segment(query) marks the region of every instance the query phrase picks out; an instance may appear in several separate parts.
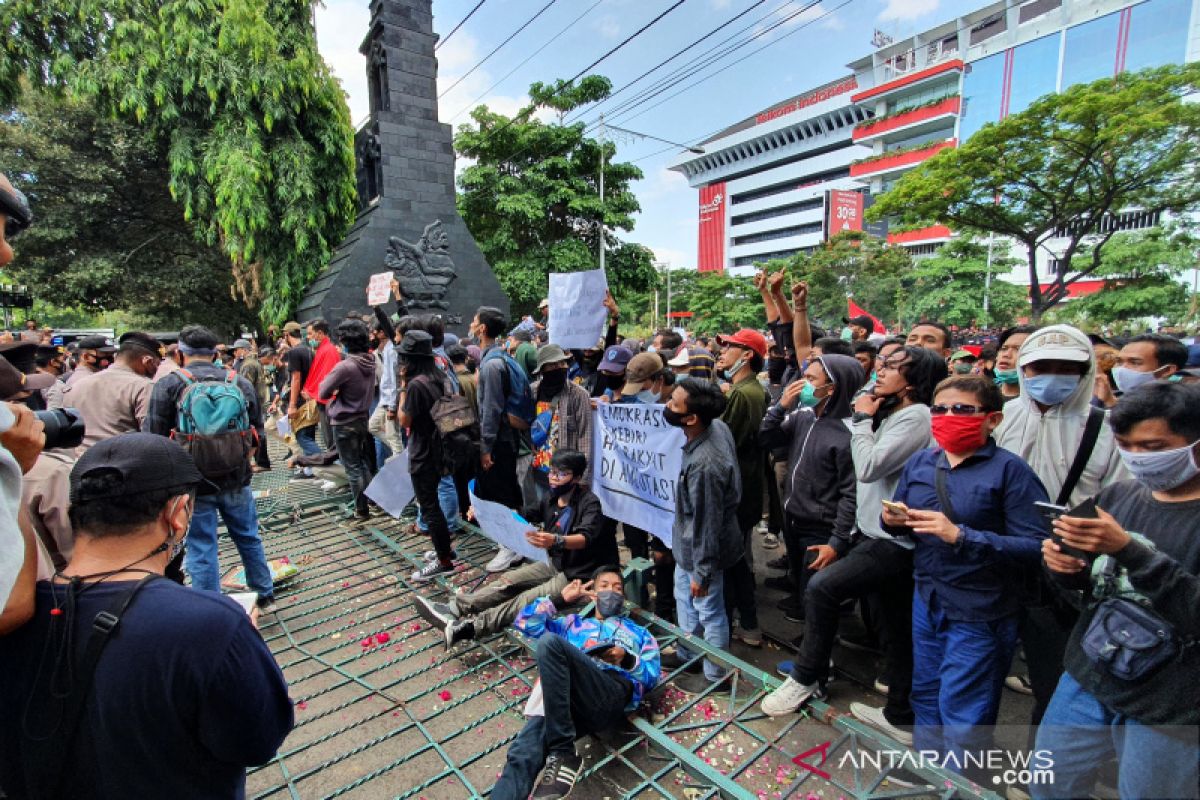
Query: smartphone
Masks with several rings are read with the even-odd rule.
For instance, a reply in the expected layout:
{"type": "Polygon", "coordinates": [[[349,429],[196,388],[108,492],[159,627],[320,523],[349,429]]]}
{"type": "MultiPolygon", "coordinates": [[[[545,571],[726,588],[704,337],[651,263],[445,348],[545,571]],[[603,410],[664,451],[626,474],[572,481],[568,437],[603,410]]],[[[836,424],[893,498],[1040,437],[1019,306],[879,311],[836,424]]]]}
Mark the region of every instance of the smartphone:
{"type": "MultiPolygon", "coordinates": [[[[1061,516],[1090,519],[1098,518],[1097,508],[1095,498],[1091,497],[1069,510],[1064,506],[1038,502],[1034,503],[1050,523],[1061,516]]],[[[1097,554],[1075,548],[1065,543],[1060,535],[1051,528],[1051,540],[1060,547],[1062,552],[1070,556],[1090,562],[1096,558],[1097,554]]]]}
{"type": "Polygon", "coordinates": [[[886,500],[882,500],[882,505],[889,510],[895,513],[908,516],[909,510],[907,506],[903,503],[886,500]]]}

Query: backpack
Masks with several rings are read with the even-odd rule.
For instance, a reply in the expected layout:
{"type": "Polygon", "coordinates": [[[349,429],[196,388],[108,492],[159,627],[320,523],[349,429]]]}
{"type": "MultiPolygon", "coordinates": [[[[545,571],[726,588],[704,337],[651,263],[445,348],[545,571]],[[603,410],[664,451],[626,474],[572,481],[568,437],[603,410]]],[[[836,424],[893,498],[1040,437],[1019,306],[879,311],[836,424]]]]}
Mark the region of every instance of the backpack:
{"type": "Polygon", "coordinates": [[[238,375],[229,369],[224,379],[213,378],[197,379],[189,370],[181,369],[176,372],[184,382],[184,389],[177,402],[176,428],[170,434],[192,457],[199,471],[206,479],[221,484],[244,479],[249,468],[249,456],[257,446],[257,432],[250,424],[248,402],[237,384],[238,375]]]}
{"type": "Polygon", "coordinates": [[[507,353],[497,346],[484,356],[481,366],[496,358],[501,358],[505,361],[506,372],[504,380],[505,410],[511,427],[518,430],[529,430],[536,416],[536,407],[532,393],[529,379],[523,368],[507,353]]]}
{"type": "Polygon", "coordinates": [[[467,397],[455,391],[448,380],[442,383],[442,395],[433,405],[430,411],[438,436],[442,463],[442,475],[455,474],[468,467],[477,464],[480,456],[480,427],[477,412],[467,397]]]}

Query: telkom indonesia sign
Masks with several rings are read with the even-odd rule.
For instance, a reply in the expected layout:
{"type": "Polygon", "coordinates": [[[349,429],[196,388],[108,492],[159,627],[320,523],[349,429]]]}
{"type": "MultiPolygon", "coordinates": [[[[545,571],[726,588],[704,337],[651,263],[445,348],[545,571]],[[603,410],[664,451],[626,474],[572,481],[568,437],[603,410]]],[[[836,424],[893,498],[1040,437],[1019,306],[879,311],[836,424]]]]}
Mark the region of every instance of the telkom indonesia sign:
{"type": "Polygon", "coordinates": [[[723,272],[725,264],[724,258],[726,207],[729,202],[724,181],[700,188],[699,196],[699,212],[698,271],[703,272],[710,271],[723,272]]]}

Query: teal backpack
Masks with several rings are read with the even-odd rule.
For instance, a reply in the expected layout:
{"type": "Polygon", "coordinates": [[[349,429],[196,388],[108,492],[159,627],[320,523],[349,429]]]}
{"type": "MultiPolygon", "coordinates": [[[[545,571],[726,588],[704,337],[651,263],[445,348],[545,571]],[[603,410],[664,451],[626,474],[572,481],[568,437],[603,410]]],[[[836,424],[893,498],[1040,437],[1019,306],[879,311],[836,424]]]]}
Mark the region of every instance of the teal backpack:
{"type": "Polygon", "coordinates": [[[257,432],[250,423],[248,402],[237,384],[238,375],[230,369],[222,381],[216,378],[198,379],[188,370],[182,368],[176,372],[184,382],[184,389],[177,402],[177,423],[171,436],[192,455],[198,469],[205,478],[218,484],[244,479],[249,468],[249,456],[257,447],[257,432]]]}

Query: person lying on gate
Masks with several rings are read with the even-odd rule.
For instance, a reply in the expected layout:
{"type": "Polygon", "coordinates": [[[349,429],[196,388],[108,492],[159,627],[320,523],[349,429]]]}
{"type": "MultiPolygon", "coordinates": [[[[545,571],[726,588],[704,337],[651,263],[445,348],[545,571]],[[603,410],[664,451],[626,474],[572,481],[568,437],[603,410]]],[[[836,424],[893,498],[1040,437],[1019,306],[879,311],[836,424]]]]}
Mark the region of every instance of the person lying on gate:
{"type": "Polygon", "coordinates": [[[500,580],[483,587],[480,591],[457,594],[444,604],[420,596],[415,601],[420,614],[444,633],[446,646],[500,631],[513,622],[520,610],[539,597],[548,596],[558,605],[564,605],[563,590],[571,581],[588,579],[600,565],[620,563],[613,526],[604,524],[599,499],[581,482],[587,470],[587,457],[578,451],[561,449],[551,458],[549,474],[550,492],[537,506],[527,507],[524,515],[531,523],[540,525],[540,530],[529,532],[526,537],[530,544],[548,551],[550,562],[530,562],[508,573],[500,580]]]}

